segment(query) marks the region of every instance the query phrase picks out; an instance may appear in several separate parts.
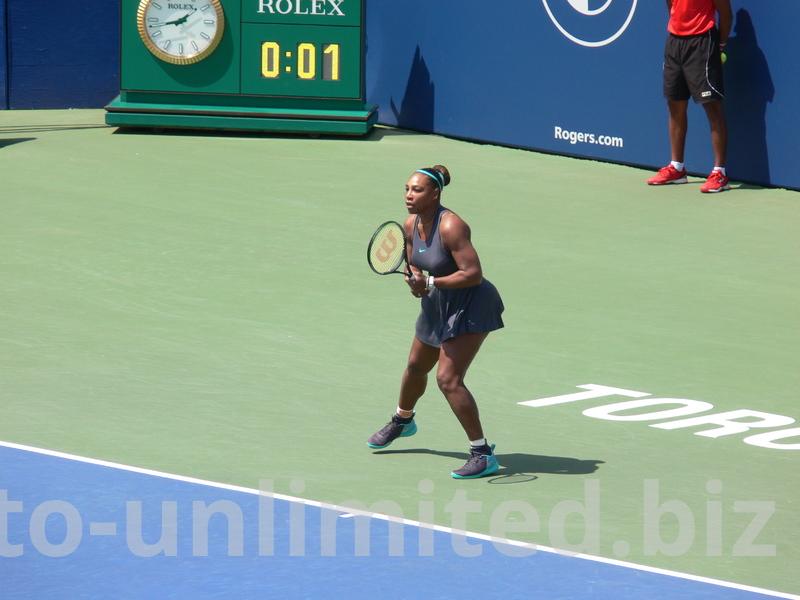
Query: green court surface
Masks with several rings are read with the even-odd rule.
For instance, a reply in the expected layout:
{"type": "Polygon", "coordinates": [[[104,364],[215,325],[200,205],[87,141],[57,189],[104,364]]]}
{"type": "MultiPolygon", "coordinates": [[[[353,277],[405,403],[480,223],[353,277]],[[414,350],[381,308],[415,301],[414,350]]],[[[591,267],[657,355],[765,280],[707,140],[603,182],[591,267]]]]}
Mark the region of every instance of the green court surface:
{"type": "Polygon", "coordinates": [[[103,125],[103,111],[0,112],[0,440],[252,488],[271,478],[276,492],[337,504],[352,500],[417,521],[432,502],[437,524],[792,594],[800,594],[799,437],[752,436],[796,426],[800,368],[800,193],[735,184],[729,193],[702,195],[697,178],[682,186],[647,187],[647,171],[377,127],[366,139],[349,139],[157,132],[123,133],[103,125]],[[503,468],[492,478],[456,482],[449,473],[465,461],[468,443],[433,381],[418,407],[419,434],[374,453],[364,442],[392,413],[419,306],[400,277],[373,275],[365,261],[366,244],[378,223],[404,218],[403,186],[415,168],[444,163],[454,175],[443,202],[469,222],[485,273],[504,296],[506,328],[489,336],[467,379],[503,468]],[[637,398],[617,395],[537,407],[518,403],[585,391],[589,383],[639,392],[640,399],[680,399],[638,409],[582,411],[637,398]],[[723,427],[706,423],[670,429],[650,425],[737,410],[768,412],[740,420],[778,419],[764,427],[712,437],[696,434],[723,427]],[[633,418],[637,415],[700,405],[714,405],[695,415],[633,418]]]}

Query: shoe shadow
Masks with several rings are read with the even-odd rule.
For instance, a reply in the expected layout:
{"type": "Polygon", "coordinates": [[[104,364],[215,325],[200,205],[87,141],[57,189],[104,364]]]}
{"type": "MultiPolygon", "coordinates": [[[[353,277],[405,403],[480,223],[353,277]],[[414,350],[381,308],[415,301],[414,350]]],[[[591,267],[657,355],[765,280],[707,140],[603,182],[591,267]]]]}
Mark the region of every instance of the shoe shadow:
{"type": "MultiPolygon", "coordinates": [[[[605,461],[599,460],[586,460],[573,458],[517,453],[496,455],[501,468],[491,478],[487,478],[488,483],[497,484],[523,483],[536,480],[540,474],[583,475],[595,473],[605,461]]],[[[470,456],[465,452],[453,452],[433,450],[425,448],[412,448],[414,449],[381,450],[375,451],[374,454],[429,454],[456,459],[467,460],[470,456]]]]}

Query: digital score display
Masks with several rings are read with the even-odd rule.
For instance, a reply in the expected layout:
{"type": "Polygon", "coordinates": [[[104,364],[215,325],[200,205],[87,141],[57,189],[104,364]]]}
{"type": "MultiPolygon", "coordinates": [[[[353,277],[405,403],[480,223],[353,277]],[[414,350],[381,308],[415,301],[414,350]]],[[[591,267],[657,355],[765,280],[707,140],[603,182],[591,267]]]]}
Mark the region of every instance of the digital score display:
{"type": "Polygon", "coordinates": [[[301,97],[360,98],[362,91],[362,0],[242,0],[242,93],[301,97]]]}
{"type": "MultiPolygon", "coordinates": [[[[317,78],[317,48],[314,44],[306,43],[298,43],[296,53],[296,75],[298,79],[313,80],[317,78]]],[[[264,42],[261,46],[261,75],[266,78],[277,79],[281,77],[281,46],[276,42],[264,42]]],[[[322,79],[328,81],[340,81],[340,44],[322,44],[322,79]]],[[[292,52],[287,50],[285,54],[288,60],[292,58],[292,52]]],[[[287,65],[285,69],[287,73],[291,73],[292,67],[287,65]]]]}
{"type": "Polygon", "coordinates": [[[362,89],[361,74],[361,32],[359,28],[310,25],[271,25],[244,23],[242,27],[242,93],[275,96],[339,98],[360,98],[362,89]]]}

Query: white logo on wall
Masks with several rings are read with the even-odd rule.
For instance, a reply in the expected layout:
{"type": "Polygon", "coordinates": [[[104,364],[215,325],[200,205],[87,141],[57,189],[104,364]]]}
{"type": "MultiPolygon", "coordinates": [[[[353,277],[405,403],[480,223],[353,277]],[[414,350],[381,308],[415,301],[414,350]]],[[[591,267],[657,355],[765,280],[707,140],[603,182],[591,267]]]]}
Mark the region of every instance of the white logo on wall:
{"type": "Polygon", "coordinates": [[[637,0],[565,0],[542,0],[549,17],[562,34],[575,43],[589,47],[597,47],[607,45],[614,41],[626,30],[632,19],[637,5],[637,0]]]}

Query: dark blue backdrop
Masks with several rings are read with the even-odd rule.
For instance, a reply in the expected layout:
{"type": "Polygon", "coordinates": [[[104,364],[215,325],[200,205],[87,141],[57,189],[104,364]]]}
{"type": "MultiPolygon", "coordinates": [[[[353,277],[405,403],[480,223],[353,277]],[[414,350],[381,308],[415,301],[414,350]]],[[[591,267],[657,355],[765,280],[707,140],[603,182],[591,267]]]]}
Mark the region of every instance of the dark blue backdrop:
{"type": "MultiPolygon", "coordinates": [[[[483,0],[404,0],[400,2],[367,1],[367,102],[380,104],[380,122],[457,137],[651,167],[662,167],[669,159],[666,106],[661,94],[661,67],[667,16],[664,1],[624,0],[516,0],[512,2],[487,2],[483,0]]],[[[727,49],[725,106],[730,128],[729,167],[733,179],[800,189],[800,169],[795,166],[800,147],[800,71],[788,43],[800,18],[800,3],[795,0],[732,0],[737,21],[727,49]]],[[[0,107],[15,108],[103,107],[118,91],[119,3],[114,1],[82,3],[41,0],[0,0],[0,107]]],[[[692,105],[686,163],[691,172],[705,174],[713,167],[708,125],[702,108],[692,105]]]]}
{"type": "Polygon", "coordinates": [[[119,93],[119,3],[115,0],[82,2],[71,0],[63,2],[50,0],[0,0],[0,6],[5,5],[5,24],[0,45],[9,54],[5,61],[7,89],[4,95],[6,108],[14,109],[37,108],[41,109],[102,107],[119,93]]]}
{"type": "Polygon", "coordinates": [[[0,109],[8,109],[7,99],[8,95],[7,86],[7,69],[8,65],[7,48],[6,4],[6,0],[0,0],[0,109]]]}

